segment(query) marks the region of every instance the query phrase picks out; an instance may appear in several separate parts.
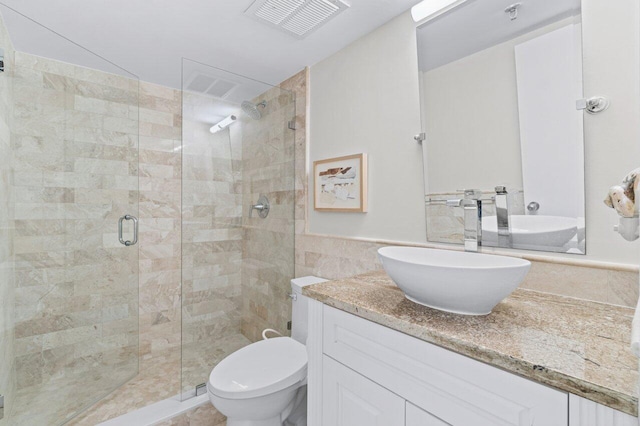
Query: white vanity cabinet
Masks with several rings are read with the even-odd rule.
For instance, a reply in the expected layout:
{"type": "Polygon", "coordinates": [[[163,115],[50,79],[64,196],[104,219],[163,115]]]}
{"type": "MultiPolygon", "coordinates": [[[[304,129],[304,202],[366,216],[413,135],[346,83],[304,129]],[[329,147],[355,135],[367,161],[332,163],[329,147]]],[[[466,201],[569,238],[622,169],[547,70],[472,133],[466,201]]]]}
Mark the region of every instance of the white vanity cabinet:
{"type": "MultiPolygon", "coordinates": [[[[584,409],[582,418],[570,422],[570,395],[566,393],[491,366],[364,319],[311,300],[309,308],[309,337],[307,343],[309,354],[309,408],[308,425],[313,426],[446,426],[618,426],[637,425],[637,419],[617,411],[620,422],[598,421],[584,409]]],[[[572,396],[572,400],[582,401],[588,409],[594,403],[572,396]]],[[[612,412],[616,411],[600,406],[612,412]]]]}
{"type": "Polygon", "coordinates": [[[335,361],[331,357],[323,356],[323,424],[335,426],[375,426],[400,425],[404,424],[405,414],[405,400],[392,392],[355,372],[349,368],[335,361]]]}

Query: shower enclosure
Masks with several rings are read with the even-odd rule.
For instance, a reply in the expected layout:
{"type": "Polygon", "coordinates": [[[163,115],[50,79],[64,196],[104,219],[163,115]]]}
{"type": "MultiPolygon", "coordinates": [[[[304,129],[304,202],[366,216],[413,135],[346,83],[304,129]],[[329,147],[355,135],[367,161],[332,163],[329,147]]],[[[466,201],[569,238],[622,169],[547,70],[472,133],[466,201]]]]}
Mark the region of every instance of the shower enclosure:
{"type": "MultiPolygon", "coordinates": [[[[212,368],[228,354],[260,338],[263,328],[273,328],[286,336],[290,318],[289,282],[294,275],[294,227],[295,97],[287,90],[189,60],[183,60],[181,90],[157,86],[158,98],[134,75],[5,7],[1,7],[9,32],[0,21],[0,42],[6,70],[0,74],[0,393],[4,398],[4,410],[0,409],[0,425],[96,424],[87,413],[104,408],[100,401],[108,394],[111,406],[139,408],[172,396],[188,398],[206,381],[212,368]],[[13,50],[11,30],[28,33],[44,49],[27,53],[13,50]],[[136,382],[136,388],[157,390],[141,394],[120,393],[123,384],[136,382]],[[181,128],[181,137],[169,131],[181,128]]],[[[96,415],[103,419],[123,412],[96,415]]]]}
{"type": "Polygon", "coordinates": [[[228,354],[261,338],[262,329],[270,327],[286,335],[290,313],[289,286],[294,274],[294,140],[295,98],[292,92],[190,60],[183,60],[182,221],[182,392],[189,396],[198,385],[206,383],[211,369],[228,354]]]}
{"type": "Polygon", "coordinates": [[[132,74],[7,9],[3,9],[6,21],[27,31],[54,52],[63,52],[74,65],[14,50],[7,30],[2,25],[0,37],[4,55],[5,72],[0,74],[1,171],[0,186],[1,217],[0,346],[0,391],[5,397],[2,423],[13,425],[42,425],[63,423],[137,374],[138,362],[138,247],[133,245],[138,205],[138,78],[132,74]],[[120,217],[123,223],[121,238],[130,245],[120,244],[118,230],[120,217]]]}

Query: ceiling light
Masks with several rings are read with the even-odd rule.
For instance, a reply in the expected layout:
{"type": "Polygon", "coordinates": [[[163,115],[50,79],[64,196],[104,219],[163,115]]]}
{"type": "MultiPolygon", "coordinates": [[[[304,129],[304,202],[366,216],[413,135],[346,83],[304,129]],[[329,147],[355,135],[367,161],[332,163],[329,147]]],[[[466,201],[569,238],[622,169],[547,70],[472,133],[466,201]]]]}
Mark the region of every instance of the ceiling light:
{"type": "Polygon", "coordinates": [[[210,132],[212,133],[216,133],[224,129],[234,123],[237,119],[238,118],[234,115],[230,115],[218,123],[214,125],[210,128],[210,132]]]}
{"type": "Polygon", "coordinates": [[[411,13],[412,17],[415,22],[427,21],[432,19],[465,2],[467,0],[424,0],[411,8],[411,13]]]}

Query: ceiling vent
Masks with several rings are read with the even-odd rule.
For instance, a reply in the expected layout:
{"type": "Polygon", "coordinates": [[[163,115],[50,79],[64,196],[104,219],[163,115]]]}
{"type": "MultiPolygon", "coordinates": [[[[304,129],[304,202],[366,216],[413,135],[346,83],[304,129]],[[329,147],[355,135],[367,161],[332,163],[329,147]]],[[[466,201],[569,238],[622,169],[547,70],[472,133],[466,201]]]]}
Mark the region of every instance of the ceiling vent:
{"type": "Polygon", "coordinates": [[[245,11],[245,15],[249,16],[261,22],[285,32],[295,37],[300,39],[304,38],[350,7],[349,5],[340,0],[257,0],[245,11]]]}
{"type": "Polygon", "coordinates": [[[222,99],[226,99],[229,95],[238,85],[237,83],[214,77],[199,73],[195,73],[193,76],[185,86],[186,90],[194,92],[203,93],[222,99]]]}

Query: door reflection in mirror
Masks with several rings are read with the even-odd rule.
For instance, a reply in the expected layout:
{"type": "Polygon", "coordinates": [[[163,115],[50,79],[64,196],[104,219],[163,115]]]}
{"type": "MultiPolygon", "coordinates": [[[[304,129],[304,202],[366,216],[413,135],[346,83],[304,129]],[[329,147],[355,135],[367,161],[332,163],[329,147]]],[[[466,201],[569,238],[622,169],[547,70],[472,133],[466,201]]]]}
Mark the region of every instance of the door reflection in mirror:
{"type": "Polygon", "coordinates": [[[576,101],[583,98],[581,16],[580,1],[572,0],[522,2],[517,19],[512,20],[504,12],[504,2],[492,0],[466,2],[417,28],[421,88],[423,129],[427,136],[424,143],[427,231],[429,241],[463,244],[463,211],[447,206],[446,200],[460,198],[459,188],[479,188],[483,191],[482,245],[546,251],[585,254],[584,218],[585,214],[583,110],[576,109],[576,101]],[[508,214],[508,236],[496,210],[496,195],[506,198],[508,214]],[[506,194],[495,194],[497,186],[504,187],[506,194]]]}

